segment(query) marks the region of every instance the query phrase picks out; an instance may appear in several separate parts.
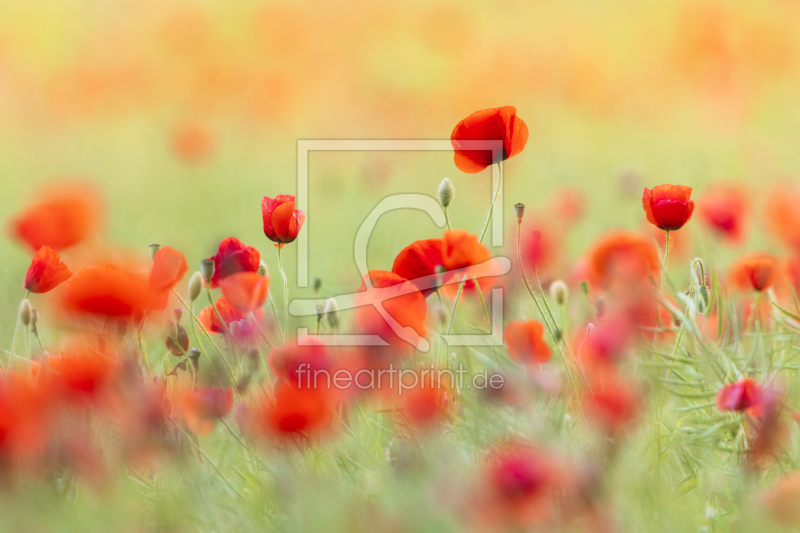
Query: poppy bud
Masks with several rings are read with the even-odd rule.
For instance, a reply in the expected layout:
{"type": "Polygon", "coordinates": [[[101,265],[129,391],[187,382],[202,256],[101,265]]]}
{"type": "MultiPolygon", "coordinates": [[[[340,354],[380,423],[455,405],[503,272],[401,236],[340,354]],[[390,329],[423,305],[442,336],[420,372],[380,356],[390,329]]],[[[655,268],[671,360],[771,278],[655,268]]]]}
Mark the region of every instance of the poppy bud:
{"type": "Polygon", "coordinates": [[[333,329],[339,324],[338,315],[339,308],[338,304],[334,298],[329,298],[326,302],[324,307],[323,312],[327,318],[329,324],[333,329]]]}
{"type": "Polygon", "coordinates": [[[454,186],[449,178],[444,178],[441,183],[438,189],[438,194],[440,201],[441,205],[446,208],[450,205],[454,196],[454,186]]]}
{"type": "Polygon", "coordinates": [[[604,317],[606,309],[605,299],[602,297],[598,297],[596,300],[596,306],[597,316],[600,320],[604,317]]]}
{"type": "Polygon", "coordinates": [[[201,261],[201,268],[200,270],[204,277],[206,281],[210,280],[214,273],[215,264],[213,259],[208,258],[201,261]]]}
{"type": "Polygon", "coordinates": [[[320,288],[321,290],[322,281],[319,277],[313,279],[313,288],[314,292],[319,292],[320,288]]]}
{"type": "Polygon", "coordinates": [[[710,305],[710,296],[708,288],[706,285],[700,285],[695,301],[697,308],[699,312],[704,314],[709,309],[710,305]]]}
{"type": "Polygon", "coordinates": [[[568,299],[569,293],[566,283],[561,280],[555,280],[551,285],[549,290],[551,297],[555,300],[558,305],[563,305],[566,301],[568,299]]]}
{"type": "Polygon", "coordinates": [[[190,279],[188,286],[189,292],[189,296],[191,302],[195,301],[199,297],[204,285],[203,275],[199,272],[195,272],[190,279]]]}
{"type": "Polygon", "coordinates": [[[173,313],[175,320],[176,323],[180,323],[182,318],[183,310],[182,308],[178,307],[177,307],[173,309],[173,313]]]}
{"type": "Polygon", "coordinates": [[[177,337],[178,333],[177,324],[173,321],[169,321],[167,325],[167,334],[169,338],[173,339],[177,337]]]}
{"type": "Polygon", "coordinates": [[[268,268],[265,262],[263,260],[259,262],[259,267],[258,265],[257,273],[262,276],[267,276],[268,274],[268,268]]]}
{"type": "Polygon", "coordinates": [[[149,252],[151,259],[151,260],[155,260],[156,255],[162,246],[159,244],[154,244],[156,243],[149,245],[149,252]]]}
{"type": "Polygon", "coordinates": [[[39,315],[37,310],[33,308],[31,310],[30,322],[31,326],[35,328],[36,324],[37,324],[39,315]]]}
{"type": "Polygon", "coordinates": [[[516,215],[517,221],[521,223],[524,213],[525,209],[525,205],[521,203],[517,203],[514,207],[515,217],[516,215]]]}
{"type": "Polygon", "coordinates": [[[27,327],[30,323],[31,320],[32,308],[29,301],[25,298],[21,303],[19,309],[19,318],[23,325],[27,327]]]}

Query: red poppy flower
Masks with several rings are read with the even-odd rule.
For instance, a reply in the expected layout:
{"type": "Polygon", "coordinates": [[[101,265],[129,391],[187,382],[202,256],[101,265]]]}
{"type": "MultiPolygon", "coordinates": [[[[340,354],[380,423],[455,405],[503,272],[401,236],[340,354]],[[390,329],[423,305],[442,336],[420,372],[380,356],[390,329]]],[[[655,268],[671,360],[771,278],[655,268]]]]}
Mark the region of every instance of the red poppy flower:
{"type": "Polygon", "coordinates": [[[267,358],[268,366],[277,377],[293,386],[300,388],[312,388],[316,386],[329,387],[331,370],[333,366],[333,362],[326,346],[316,341],[311,341],[307,344],[299,345],[295,342],[272,348],[267,358]]]}
{"type": "Polygon", "coordinates": [[[800,506],[796,505],[800,497],[800,472],[794,471],[783,475],[778,479],[773,487],[761,497],[766,509],[770,511],[772,517],[778,522],[787,527],[800,526],[800,506]]]}
{"type": "Polygon", "coordinates": [[[760,407],[763,397],[763,391],[760,385],[750,378],[744,378],[737,382],[723,386],[718,392],[716,398],[716,405],[719,411],[739,411],[746,410],[751,414],[760,407]]]}
{"type": "Polygon", "coordinates": [[[640,394],[631,386],[617,381],[613,378],[605,381],[602,385],[592,388],[588,393],[588,401],[584,402],[589,414],[598,424],[602,430],[610,434],[614,434],[624,431],[630,427],[635,420],[641,404],[640,394]]]}
{"type": "Polygon", "coordinates": [[[57,250],[63,250],[84,240],[97,229],[100,217],[100,208],[101,202],[94,190],[81,184],[66,185],[46,192],[40,202],[30,206],[11,221],[11,234],[26,243],[35,251],[45,245],[57,250]]]}
{"type": "Polygon", "coordinates": [[[39,382],[52,393],[78,405],[83,405],[87,403],[100,404],[112,393],[119,377],[120,365],[113,355],[99,351],[93,343],[82,340],[70,340],[63,351],[62,355],[48,357],[43,365],[32,365],[32,372],[39,382]]]}
{"type": "Polygon", "coordinates": [[[581,334],[573,345],[576,346],[576,355],[582,362],[586,362],[591,369],[602,370],[612,367],[623,357],[629,345],[632,334],[632,326],[628,320],[619,318],[603,320],[590,329],[582,327],[581,334]]]}
{"type": "Polygon", "coordinates": [[[4,470],[10,467],[19,467],[34,463],[46,449],[48,440],[49,410],[45,395],[41,389],[27,379],[9,372],[9,379],[0,382],[0,465],[4,470]]]}
{"type": "Polygon", "coordinates": [[[643,206],[648,221],[662,230],[673,231],[679,229],[690,220],[695,206],[694,202],[690,198],[692,188],[687,186],[666,184],[654,187],[651,191],[645,187],[642,199],[643,206]]]}
{"type": "Polygon", "coordinates": [[[455,151],[454,160],[457,167],[465,173],[477,173],[494,163],[506,160],[521,152],[524,148],[528,138],[528,129],[524,121],[516,116],[516,107],[506,106],[477,111],[458,123],[451,134],[451,143],[455,151]],[[464,141],[485,141],[487,140],[502,141],[502,153],[494,154],[492,150],[470,150],[464,141]]]}
{"type": "Polygon", "coordinates": [[[260,259],[260,253],[256,248],[243,244],[240,240],[234,237],[229,237],[224,239],[220,242],[218,251],[216,255],[209,258],[213,260],[215,264],[214,272],[209,282],[211,288],[217,288],[221,280],[229,276],[238,272],[257,272],[259,267],[260,259]]]}
{"type": "Polygon", "coordinates": [[[274,242],[281,244],[290,243],[294,241],[297,237],[305,219],[304,212],[295,209],[295,197],[292,195],[277,195],[274,199],[264,196],[262,200],[262,206],[263,228],[265,235],[274,242]]]}
{"type": "Polygon", "coordinates": [[[251,432],[255,432],[270,438],[281,439],[291,437],[313,438],[319,435],[330,423],[332,416],[332,404],[326,390],[310,388],[296,388],[285,382],[275,388],[272,395],[265,395],[261,400],[252,410],[246,424],[251,432]]]}
{"type": "Polygon", "coordinates": [[[227,277],[220,281],[220,287],[225,298],[234,308],[243,313],[248,313],[256,310],[262,307],[266,301],[269,283],[269,278],[256,272],[238,272],[227,277]]]}
{"type": "Polygon", "coordinates": [[[777,238],[796,251],[800,251],[800,211],[798,207],[800,203],[800,189],[794,188],[781,187],[772,194],[767,203],[765,211],[770,228],[777,238]]]}
{"type": "Polygon", "coordinates": [[[406,247],[396,256],[392,268],[392,273],[408,280],[419,288],[426,298],[435,290],[428,281],[420,278],[428,278],[436,274],[436,268],[444,265],[443,250],[443,239],[428,239],[416,241],[406,247]]]}
{"type": "Polygon", "coordinates": [[[375,306],[379,305],[402,327],[410,327],[421,337],[425,336],[425,327],[424,323],[427,311],[427,304],[424,296],[412,283],[394,273],[385,271],[370,271],[367,275],[371,281],[373,289],[368,290],[364,281],[359,290],[356,317],[357,323],[363,331],[370,334],[377,335],[394,347],[408,347],[408,344],[397,335],[375,306]]]}
{"type": "Polygon", "coordinates": [[[155,256],[148,282],[149,286],[153,291],[160,292],[170,291],[180,282],[188,271],[188,264],[183,254],[171,247],[165,246],[159,249],[155,256]]]}
{"type": "Polygon", "coordinates": [[[655,248],[651,242],[636,233],[625,231],[615,231],[607,234],[597,241],[589,253],[589,278],[593,285],[601,287],[609,287],[616,282],[635,283],[644,281],[648,275],[657,275],[660,270],[659,258],[655,248]]]}
{"type": "Polygon", "coordinates": [[[451,393],[447,384],[439,380],[435,373],[422,373],[416,372],[412,374],[406,373],[401,376],[403,383],[392,389],[389,401],[395,404],[404,424],[409,427],[419,431],[428,429],[436,426],[447,418],[448,414],[447,408],[451,393]]]}
{"type": "Polygon", "coordinates": [[[442,243],[442,254],[444,265],[447,270],[454,270],[480,264],[492,258],[491,254],[489,250],[479,242],[478,237],[464,230],[451,230],[445,232],[442,243]]]}
{"type": "Polygon", "coordinates": [[[231,410],[233,403],[233,389],[208,388],[196,389],[184,392],[181,397],[181,412],[184,420],[189,430],[199,435],[208,435],[213,429],[215,420],[225,417],[231,410]]]}
{"type": "Polygon", "coordinates": [[[774,283],[777,273],[777,260],[772,256],[768,254],[756,252],[742,257],[731,266],[730,273],[730,277],[733,284],[742,290],[753,289],[760,292],[766,290],[774,283]]]}
{"type": "Polygon", "coordinates": [[[64,292],[64,301],[67,309],[76,312],[101,315],[112,317],[131,317],[135,314],[143,312],[153,307],[152,293],[149,289],[145,278],[136,274],[124,271],[115,265],[106,264],[84,268],[78,271],[66,282],[64,292]]]}
{"type": "Polygon", "coordinates": [[[514,321],[509,323],[506,327],[504,333],[505,341],[508,351],[512,358],[519,362],[528,363],[544,363],[550,360],[552,353],[550,348],[544,340],[543,336],[544,328],[540,322],[533,320],[527,320],[525,321],[514,321]]]}
{"type": "Polygon", "coordinates": [[[47,246],[42,246],[36,253],[26,274],[25,280],[23,288],[35,293],[45,293],[53,289],[63,282],[70,278],[72,274],[65,263],[61,262],[59,254],[51,248],[47,246]]]}
{"type": "Polygon", "coordinates": [[[208,159],[212,154],[214,150],[214,139],[212,131],[207,127],[200,123],[183,123],[174,129],[171,136],[171,146],[173,151],[180,159],[189,164],[198,164],[208,159]]]}
{"type": "MultiPolygon", "coordinates": [[[[223,296],[216,301],[216,308],[225,323],[221,323],[213,307],[209,305],[202,310],[198,316],[198,319],[205,329],[211,334],[224,333],[229,327],[232,322],[244,320],[249,323],[251,321],[250,314],[238,310],[223,296]]],[[[263,309],[258,308],[253,312],[256,320],[260,320],[264,314],[263,309]]]]}
{"type": "Polygon", "coordinates": [[[720,186],[710,191],[704,196],[700,205],[701,220],[710,228],[729,241],[737,242],[742,239],[744,228],[744,220],[747,209],[747,199],[743,191],[739,188],[727,186],[720,186]]]}

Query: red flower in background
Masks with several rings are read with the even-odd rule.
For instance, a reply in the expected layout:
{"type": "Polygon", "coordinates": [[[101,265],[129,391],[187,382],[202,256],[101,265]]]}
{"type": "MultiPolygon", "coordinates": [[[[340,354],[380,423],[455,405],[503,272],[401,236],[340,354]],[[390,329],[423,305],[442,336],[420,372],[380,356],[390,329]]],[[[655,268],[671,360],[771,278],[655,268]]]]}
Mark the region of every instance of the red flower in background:
{"type": "Polygon", "coordinates": [[[540,322],[533,320],[527,320],[525,321],[514,321],[509,323],[506,327],[504,332],[505,342],[509,353],[514,360],[524,363],[543,363],[550,360],[552,353],[550,348],[544,340],[543,336],[544,332],[544,327],[540,322]]]}
{"type": "Polygon", "coordinates": [[[299,345],[295,342],[282,346],[272,348],[267,357],[268,366],[277,377],[295,387],[306,388],[314,387],[315,383],[323,387],[328,385],[328,377],[324,372],[329,372],[333,366],[333,361],[327,347],[316,341],[312,341],[305,345],[299,345]]]}
{"type": "Polygon", "coordinates": [[[783,187],[771,194],[767,202],[765,212],[769,226],[775,236],[785,244],[796,251],[800,251],[800,208],[800,189],[783,187]]]}
{"type": "Polygon", "coordinates": [[[494,163],[509,159],[523,150],[528,139],[528,129],[524,121],[516,116],[516,108],[512,106],[506,106],[477,111],[458,123],[451,134],[451,143],[455,151],[454,159],[457,167],[465,173],[477,173],[494,163]],[[493,156],[493,150],[468,150],[466,141],[484,141],[486,140],[502,141],[502,152],[493,156]]]}
{"type": "Polygon", "coordinates": [[[263,276],[256,272],[238,272],[227,277],[220,281],[219,285],[226,300],[237,310],[243,313],[247,313],[252,312],[262,307],[266,300],[268,291],[269,281],[268,277],[263,276]]]}
{"type": "Polygon", "coordinates": [[[42,246],[36,253],[26,274],[25,280],[23,288],[35,293],[45,293],[53,289],[63,282],[70,278],[72,274],[65,263],[61,262],[59,254],[51,248],[47,246],[42,246]]]}
{"type": "Polygon", "coordinates": [[[651,242],[636,233],[625,231],[615,231],[606,234],[597,241],[589,253],[589,278],[593,285],[601,287],[608,287],[617,282],[629,284],[642,282],[650,275],[657,275],[660,270],[659,258],[655,248],[651,242]]]}
{"type": "MultiPolygon", "coordinates": [[[[226,332],[232,322],[244,320],[249,323],[251,321],[250,314],[237,310],[224,295],[215,302],[216,308],[225,324],[221,323],[217,313],[211,305],[204,308],[198,316],[198,319],[205,329],[212,334],[217,334],[226,332]]],[[[257,308],[254,312],[255,319],[260,321],[264,314],[263,309],[257,308]]]]}
{"type": "Polygon", "coordinates": [[[214,148],[214,139],[212,131],[207,127],[200,123],[188,122],[178,126],[172,131],[171,138],[171,146],[173,151],[180,159],[189,164],[198,164],[206,160],[213,154],[214,148]]]}
{"type": "Polygon", "coordinates": [[[106,264],[86,268],[79,270],[66,281],[64,292],[64,302],[67,309],[74,312],[101,315],[112,317],[128,318],[153,308],[155,303],[145,277],[134,273],[124,271],[115,265],[106,264]]]}
{"type": "Polygon", "coordinates": [[[50,392],[80,406],[87,403],[101,405],[115,389],[120,375],[120,364],[114,354],[101,351],[92,343],[84,339],[70,339],[65,347],[61,355],[48,357],[44,364],[32,364],[32,372],[41,386],[50,392]]]}
{"type": "Polygon", "coordinates": [[[711,190],[703,197],[699,211],[701,218],[705,225],[729,241],[738,242],[742,239],[744,230],[744,220],[747,214],[748,202],[745,194],[740,188],[731,186],[720,186],[711,190]]]}
{"type": "Polygon", "coordinates": [[[763,391],[760,385],[750,378],[745,378],[737,382],[726,385],[719,390],[716,396],[716,406],[721,411],[741,411],[745,410],[750,414],[754,416],[758,416],[763,396],[763,391]]]}
{"type": "Polygon", "coordinates": [[[148,282],[149,287],[154,291],[159,292],[164,292],[172,290],[183,278],[188,271],[188,264],[183,254],[171,247],[165,246],[159,249],[155,256],[148,282]]]}
{"type": "Polygon", "coordinates": [[[415,285],[394,273],[385,271],[370,271],[365,278],[369,277],[373,289],[367,289],[366,282],[362,282],[358,296],[358,307],[356,313],[356,321],[361,329],[370,334],[377,335],[394,347],[410,347],[407,343],[394,332],[391,326],[381,314],[375,306],[379,305],[383,307],[387,314],[402,327],[410,327],[422,338],[425,334],[425,319],[427,311],[427,304],[425,298],[415,285]]]}
{"type": "Polygon", "coordinates": [[[435,291],[430,285],[418,279],[436,275],[436,267],[444,267],[443,244],[443,239],[427,239],[416,241],[406,247],[396,256],[392,268],[392,272],[416,285],[426,297],[435,291]]]}
{"type": "Polygon", "coordinates": [[[332,403],[326,390],[322,389],[297,388],[287,383],[282,383],[273,390],[271,395],[267,394],[254,406],[245,418],[244,424],[249,433],[258,434],[274,439],[282,439],[294,437],[307,438],[313,438],[319,435],[330,423],[332,416],[332,403]]]}
{"type": "Polygon", "coordinates": [[[233,390],[212,387],[191,390],[184,392],[181,397],[181,412],[185,423],[190,431],[199,435],[208,435],[213,429],[215,420],[225,417],[231,410],[233,403],[233,390]]]}
{"type": "Polygon", "coordinates": [[[271,241],[281,244],[292,243],[297,237],[305,219],[305,215],[302,211],[295,209],[295,197],[292,195],[277,195],[274,199],[264,196],[262,200],[262,206],[263,228],[265,234],[271,241]]]}
{"type": "Polygon", "coordinates": [[[692,188],[687,186],[666,184],[654,187],[651,191],[645,187],[642,199],[642,204],[648,221],[662,230],[672,231],[680,229],[684,224],[690,220],[695,206],[694,202],[690,198],[692,188]]]}
{"type": "Polygon", "coordinates": [[[612,378],[601,385],[596,386],[587,393],[588,400],[583,403],[587,407],[589,414],[598,424],[602,430],[610,434],[616,434],[623,432],[631,426],[635,420],[641,404],[641,395],[631,386],[617,381],[612,378]]]}
{"type": "Polygon", "coordinates": [[[28,244],[35,252],[45,245],[57,250],[62,250],[81,242],[96,230],[100,219],[101,201],[93,189],[80,184],[73,184],[68,186],[62,186],[45,192],[41,201],[30,206],[12,220],[10,228],[12,236],[28,244]]]}
{"type": "Polygon", "coordinates": [[[753,289],[760,292],[766,290],[774,283],[777,272],[777,261],[773,256],[764,253],[756,252],[742,257],[731,266],[730,273],[731,282],[739,288],[744,290],[753,289]]]}
{"type": "Polygon", "coordinates": [[[215,264],[214,272],[209,282],[211,288],[217,288],[221,280],[229,276],[238,272],[257,272],[259,267],[260,259],[260,253],[256,248],[243,244],[240,240],[234,237],[229,237],[224,239],[220,242],[217,254],[209,258],[213,260],[215,264]]]}

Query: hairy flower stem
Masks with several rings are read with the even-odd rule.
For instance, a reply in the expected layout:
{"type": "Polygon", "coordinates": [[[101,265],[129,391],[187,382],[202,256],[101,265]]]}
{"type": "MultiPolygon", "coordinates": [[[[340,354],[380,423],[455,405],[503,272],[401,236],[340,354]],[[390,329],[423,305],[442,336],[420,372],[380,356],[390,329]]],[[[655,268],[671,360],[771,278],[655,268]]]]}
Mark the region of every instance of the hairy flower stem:
{"type": "Polygon", "coordinates": [[[281,252],[282,246],[279,242],[277,247],[278,253],[278,264],[284,287],[284,330],[285,334],[284,339],[284,343],[288,342],[289,335],[288,322],[289,318],[288,307],[289,303],[288,301],[289,295],[288,282],[282,264],[282,256],[281,252]]]}
{"type": "Polygon", "coordinates": [[[446,226],[448,230],[451,230],[451,227],[448,214],[447,207],[443,207],[443,209],[445,217],[446,226]]]}
{"type": "Polygon", "coordinates": [[[499,175],[498,181],[489,210],[487,217],[487,219],[480,237],[479,243],[482,243],[484,239],[492,219],[492,216],[495,204],[502,186],[503,173],[502,166],[502,162],[497,162],[499,175]]]}
{"type": "MultiPolygon", "coordinates": [[[[658,358],[656,350],[658,338],[658,330],[660,327],[660,299],[663,295],[663,290],[669,252],[669,240],[670,232],[666,229],[664,256],[661,273],[661,277],[659,291],[659,297],[656,308],[656,330],[653,341],[653,364],[654,380],[653,389],[657,400],[659,396],[659,379],[658,358]]],[[[660,410],[656,404],[657,414],[655,431],[656,435],[657,469],[656,472],[656,487],[655,487],[657,498],[660,493],[661,475],[661,459],[662,453],[660,435],[660,410]]]]}
{"type": "MultiPolygon", "coordinates": [[[[8,372],[12,361],[14,357],[19,331],[21,322],[21,316],[18,312],[18,314],[10,355],[9,361],[6,365],[5,369],[6,376],[8,376],[8,372]]],[[[29,299],[30,291],[27,291],[25,296],[23,300],[29,299]]]]}

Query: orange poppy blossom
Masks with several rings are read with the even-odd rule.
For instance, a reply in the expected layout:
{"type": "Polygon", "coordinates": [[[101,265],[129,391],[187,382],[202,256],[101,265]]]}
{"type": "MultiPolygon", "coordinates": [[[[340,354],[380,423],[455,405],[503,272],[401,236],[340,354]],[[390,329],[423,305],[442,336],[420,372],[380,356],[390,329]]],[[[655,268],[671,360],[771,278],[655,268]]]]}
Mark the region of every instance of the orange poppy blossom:
{"type": "Polygon", "coordinates": [[[65,263],[61,262],[59,254],[50,247],[45,245],[40,248],[36,253],[26,274],[25,280],[23,288],[33,293],[46,293],[53,289],[71,277],[72,273],[65,263]]]}
{"type": "Polygon", "coordinates": [[[150,289],[156,292],[167,292],[172,290],[183,278],[188,271],[188,264],[183,254],[175,249],[168,246],[163,246],[158,251],[155,256],[149,277],[148,282],[150,289]]]}
{"type": "MultiPolygon", "coordinates": [[[[479,242],[479,238],[465,230],[451,230],[444,233],[442,247],[442,255],[445,269],[451,271],[482,264],[492,258],[491,252],[479,242]]],[[[456,282],[446,285],[444,290],[455,295],[464,276],[460,275],[456,282]]],[[[498,278],[481,278],[478,283],[483,290],[497,282],[498,278]]],[[[464,290],[476,289],[475,282],[469,275],[464,285],[464,290]]]]}
{"type": "MultiPolygon", "coordinates": [[[[211,334],[225,333],[229,328],[230,324],[237,321],[251,322],[250,313],[240,311],[230,303],[223,294],[215,303],[216,308],[225,324],[220,322],[220,319],[212,306],[210,305],[201,310],[198,319],[205,329],[211,334]]],[[[261,320],[265,314],[262,308],[257,308],[252,312],[257,321],[261,320]]]]}
{"type": "Polygon", "coordinates": [[[333,368],[333,359],[326,345],[316,340],[305,339],[308,343],[301,345],[295,341],[285,345],[273,347],[267,357],[267,362],[270,369],[279,379],[299,388],[312,388],[316,386],[328,387],[329,381],[328,375],[333,368]]]}
{"type": "Polygon", "coordinates": [[[149,289],[146,277],[134,272],[125,271],[113,264],[104,264],[84,268],[74,273],[65,283],[63,295],[64,307],[68,311],[80,314],[92,314],[120,318],[131,318],[156,308],[164,309],[167,300],[158,301],[155,294],[149,289]]]}
{"type": "Polygon", "coordinates": [[[747,198],[745,193],[740,187],[720,185],[707,192],[702,199],[699,212],[701,220],[709,229],[729,242],[738,243],[743,239],[748,206],[747,198]]]}
{"type": "Polygon", "coordinates": [[[10,229],[12,236],[25,243],[36,252],[43,246],[48,246],[56,250],[66,249],[83,241],[98,229],[101,216],[101,201],[94,189],[80,184],[70,184],[49,189],[42,195],[42,199],[29,207],[12,219],[10,229]]]}
{"type": "Polygon", "coordinates": [[[528,128],[524,121],[516,116],[517,110],[512,105],[503,107],[484,109],[471,114],[457,124],[451,134],[451,143],[455,151],[454,160],[457,167],[465,173],[477,173],[490,165],[510,158],[522,152],[528,140],[528,128]],[[469,141],[488,141],[486,140],[502,141],[502,149],[499,153],[495,153],[491,150],[469,149],[469,141]]]}
{"type": "Polygon", "coordinates": [[[183,420],[190,431],[199,435],[207,435],[213,430],[215,421],[229,415],[233,405],[233,390],[212,387],[188,390],[182,393],[180,401],[180,407],[183,420]]]}
{"type": "Polygon", "coordinates": [[[238,311],[245,313],[250,313],[263,306],[267,298],[269,282],[269,278],[256,272],[238,272],[221,280],[219,285],[226,300],[238,311]]]}
{"type": "Polygon", "coordinates": [[[768,227],[777,238],[795,251],[800,251],[800,211],[797,207],[800,203],[800,188],[781,187],[773,192],[770,196],[765,207],[765,211],[768,227]]]}
{"type": "Polygon", "coordinates": [[[527,320],[523,321],[513,321],[507,324],[504,333],[504,338],[508,352],[514,360],[524,363],[544,363],[550,360],[552,351],[543,338],[544,332],[544,326],[539,322],[535,320],[527,320]]]}
{"type": "Polygon", "coordinates": [[[227,237],[220,242],[217,254],[209,258],[214,261],[214,271],[210,280],[208,280],[210,289],[217,288],[221,280],[229,276],[238,272],[257,272],[261,261],[260,253],[256,248],[243,244],[240,240],[234,237],[227,237]]]}
{"type": "Polygon", "coordinates": [[[729,276],[732,284],[736,287],[742,290],[753,290],[761,292],[770,288],[773,284],[776,278],[778,266],[776,258],[772,255],[760,252],[755,252],[746,255],[740,258],[730,267],[729,276]]]}
{"type": "Polygon", "coordinates": [[[73,338],[67,341],[60,355],[51,355],[43,363],[34,362],[31,366],[31,371],[37,382],[51,394],[79,407],[89,404],[102,406],[117,390],[122,369],[115,353],[107,349],[103,350],[87,339],[73,338]]]}
{"type": "Polygon", "coordinates": [[[636,233],[623,230],[618,230],[607,233],[595,242],[588,255],[588,269],[587,274],[592,285],[599,288],[608,288],[617,283],[632,284],[644,282],[649,275],[657,276],[660,271],[660,263],[656,249],[650,241],[636,233]]]}
{"type": "Polygon", "coordinates": [[[693,188],[686,186],[665,184],[653,188],[652,190],[645,188],[643,193],[642,204],[648,221],[662,230],[673,231],[681,229],[691,218],[696,203],[689,199],[693,188]]]}
{"type": "Polygon", "coordinates": [[[800,497],[800,472],[792,471],[779,477],[771,489],[762,494],[760,501],[769,512],[772,518],[784,526],[789,527],[795,527],[800,525],[800,506],[796,505],[800,497]]]}
{"type": "Polygon", "coordinates": [[[51,413],[47,392],[43,390],[27,378],[9,371],[8,377],[0,380],[0,469],[6,470],[12,467],[34,466],[47,447],[51,413]]]}
{"type": "Polygon", "coordinates": [[[446,381],[439,378],[436,372],[417,372],[412,375],[402,373],[401,378],[404,382],[383,395],[384,405],[393,405],[400,417],[398,421],[405,427],[418,431],[422,431],[436,427],[447,419],[449,414],[448,407],[452,400],[450,387],[446,381]]]}
{"type": "Polygon", "coordinates": [[[279,442],[288,439],[297,439],[312,440],[321,436],[325,430],[329,428],[333,417],[333,403],[327,389],[297,388],[286,382],[279,384],[269,393],[262,394],[260,398],[240,415],[239,422],[243,432],[250,436],[279,442]]]}
{"type": "Polygon", "coordinates": [[[295,209],[295,197],[292,195],[277,195],[274,199],[264,196],[262,202],[263,231],[270,240],[280,245],[293,242],[297,237],[305,219],[305,214],[300,210],[295,209]]]}
{"type": "Polygon", "coordinates": [[[365,333],[379,336],[391,346],[395,348],[410,348],[411,346],[394,332],[392,326],[375,306],[381,306],[385,311],[400,327],[413,329],[421,338],[426,334],[425,323],[427,304],[425,298],[413,283],[391,272],[372,270],[365,276],[357,296],[356,322],[365,333]],[[366,279],[369,279],[372,288],[367,288],[366,279]]]}
{"type": "Polygon", "coordinates": [[[718,410],[723,411],[745,411],[754,416],[758,416],[760,413],[761,405],[764,395],[762,387],[756,382],[750,378],[744,378],[737,382],[723,386],[718,392],[716,396],[716,405],[718,410]]]}

